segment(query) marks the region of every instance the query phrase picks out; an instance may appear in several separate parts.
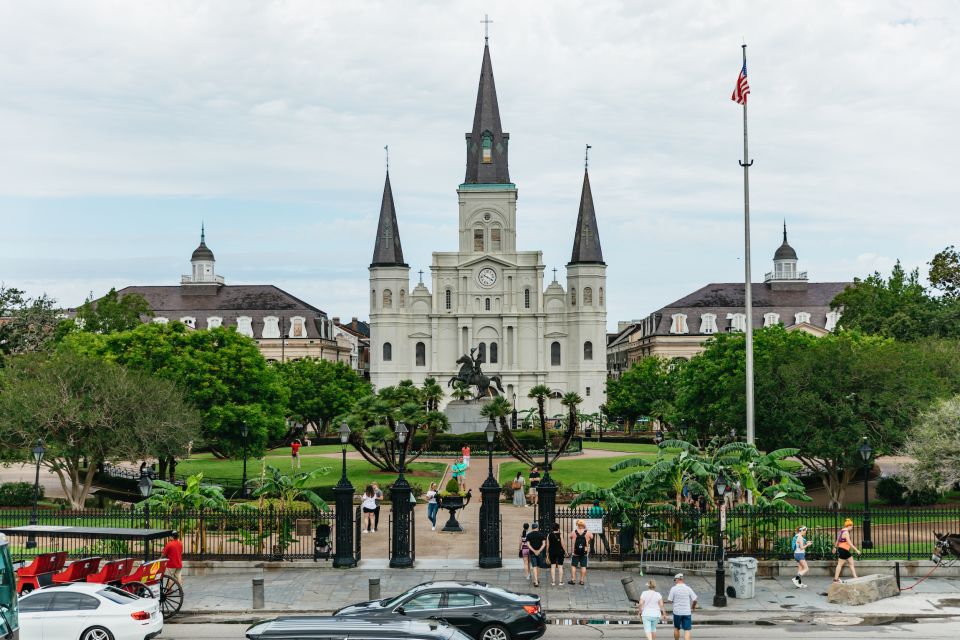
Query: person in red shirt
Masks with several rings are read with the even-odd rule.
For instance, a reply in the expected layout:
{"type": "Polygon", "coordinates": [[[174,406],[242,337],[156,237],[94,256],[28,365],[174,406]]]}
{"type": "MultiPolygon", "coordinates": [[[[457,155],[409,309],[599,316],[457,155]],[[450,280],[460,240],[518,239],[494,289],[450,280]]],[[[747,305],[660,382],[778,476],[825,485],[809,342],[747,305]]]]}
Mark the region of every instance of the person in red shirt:
{"type": "Polygon", "coordinates": [[[469,445],[465,445],[461,451],[463,459],[464,465],[469,468],[470,462],[470,455],[471,453],[469,445]]]}
{"type": "Polygon", "coordinates": [[[292,468],[301,469],[301,463],[299,453],[301,447],[301,443],[299,439],[295,439],[291,444],[292,468]]]}
{"type": "Polygon", "coordinates": [[[168,560],[166,573],[175,579],[181,586],[183,585],[182,576],[182,572],[183,562],[182,558],[183,552],[183,546],[180,540],[179,532],[175,531],[172,534],[172,539],[167,542],[164,546],[161,555],[168,560]]]}

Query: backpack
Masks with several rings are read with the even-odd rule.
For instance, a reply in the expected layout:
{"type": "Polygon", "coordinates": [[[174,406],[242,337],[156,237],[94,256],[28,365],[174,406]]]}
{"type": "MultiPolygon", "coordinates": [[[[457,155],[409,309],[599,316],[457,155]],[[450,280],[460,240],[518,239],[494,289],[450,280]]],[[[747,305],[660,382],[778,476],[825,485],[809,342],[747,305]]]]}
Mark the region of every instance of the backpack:
{"type": "Polygon", "coordinates": [[[792,549],[795,553],[796,552],[798,548],[798,535],[796,535],[792,538],[791,543],[792,549]]]}
{"type": "Polygon", "coordinates": [[[586,531],[582,535],[579,533],[575,533],[574,551],[574,555],[578,556],[582,556],[586,555],[586,531]]]}

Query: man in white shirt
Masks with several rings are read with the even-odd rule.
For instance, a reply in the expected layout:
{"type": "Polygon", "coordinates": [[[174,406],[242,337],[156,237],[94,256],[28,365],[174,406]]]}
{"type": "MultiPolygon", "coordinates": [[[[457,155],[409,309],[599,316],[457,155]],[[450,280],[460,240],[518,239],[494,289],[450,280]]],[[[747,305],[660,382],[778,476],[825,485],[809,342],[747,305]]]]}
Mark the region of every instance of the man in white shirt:
{"type": "Polygon", "coordinates": [[[692,625],[692,613],[697,604],[697,595],[690,587],[685,584],[683,573],[677,573],[674,579],[675,585],[671,588],[667,599],[673,603],[672,611],[674,628],[674,640],[679,640],[681,628],[683,630],[685,640],[690,640],[692,625]]]}

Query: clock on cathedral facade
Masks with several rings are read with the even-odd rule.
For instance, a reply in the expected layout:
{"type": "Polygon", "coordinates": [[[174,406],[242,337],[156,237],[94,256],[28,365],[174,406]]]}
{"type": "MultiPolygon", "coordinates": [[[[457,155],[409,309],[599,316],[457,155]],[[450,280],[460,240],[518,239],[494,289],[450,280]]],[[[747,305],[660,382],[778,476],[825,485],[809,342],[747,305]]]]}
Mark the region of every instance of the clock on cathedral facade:
{"type": "MultiPolygon", "coordinates": [[[[570,261],[566,266],[566,289],[555,279],[545,286],[542,252],[517,250],[516,223],[518,189],[510,180],[508,166],[509,134],[502,131],[489,47],[485,45],[472,130],[466,137],[467,156],[465,180],[458,188],[459,236],[457,250],[433,252],[429,287],[421,282],[411,290],[409,268],[403,257],[398,221],[388,172],[386,178],[370,275],[371,381],[378,389],[408,379],[419,385],[427,377],[435,377],[442,385],[458,371],[457,358],[475,348],[484,361],[483,372],[501,378],[505,396],[521,410],[534,404],[526,395],[531,387],[543,383],[560,394],[574,390],[585,399],[580,411],[593,414],[605,401],[606,277],[588,173],[584,172],[578,217],[571,229],[573,248],[570,261]]],[[[558,398],[550,399],[549,414],[561,411],[558,398]]]]}

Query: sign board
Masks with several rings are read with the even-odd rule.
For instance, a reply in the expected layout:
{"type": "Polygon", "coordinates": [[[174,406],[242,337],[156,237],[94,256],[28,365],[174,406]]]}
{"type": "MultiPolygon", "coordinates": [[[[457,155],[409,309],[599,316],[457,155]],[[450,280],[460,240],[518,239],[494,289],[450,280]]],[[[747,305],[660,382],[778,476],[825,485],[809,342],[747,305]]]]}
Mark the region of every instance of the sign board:
{"type": "Polygon", "coordinates": [[[726,506],[724,503],[720,508],[720,528],[721,532],[725,531],[726,527],[726,506]]]}
{"type": "Polygon", "coordinates": [[[313,532],[312,521],[309,519],[296,519],[295,524],[296,536],[311,536],[313,532]]]}
{"type": "Polygon", "coordinates": [[[597,518],[595,519],[585,519],[586,530],[594,534],[599,534],[603,533],[603,518],[597,518]]]}

